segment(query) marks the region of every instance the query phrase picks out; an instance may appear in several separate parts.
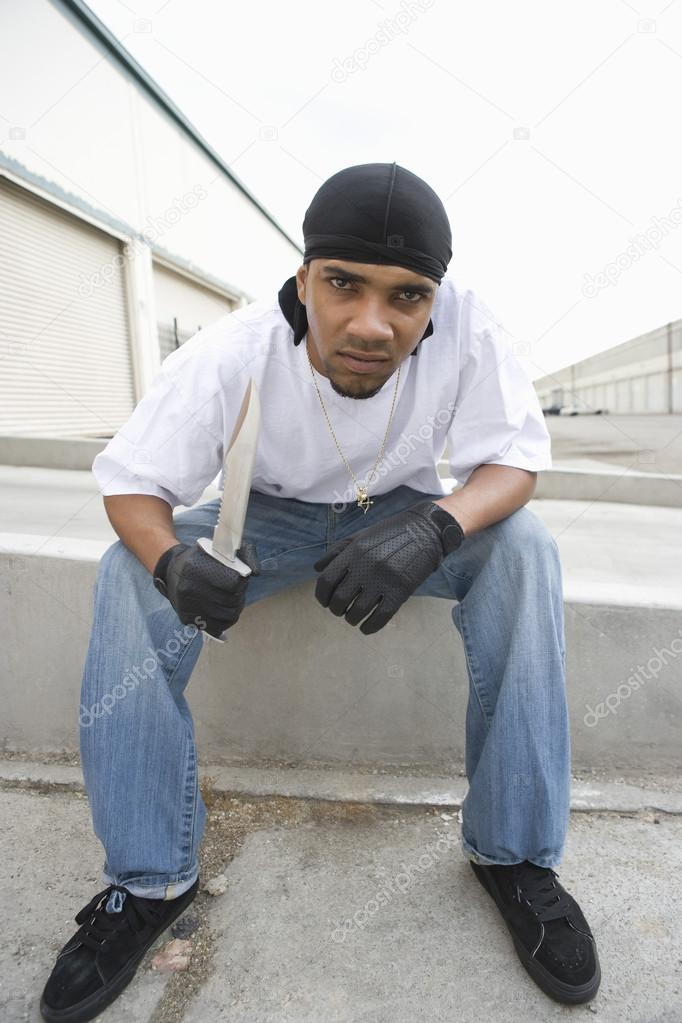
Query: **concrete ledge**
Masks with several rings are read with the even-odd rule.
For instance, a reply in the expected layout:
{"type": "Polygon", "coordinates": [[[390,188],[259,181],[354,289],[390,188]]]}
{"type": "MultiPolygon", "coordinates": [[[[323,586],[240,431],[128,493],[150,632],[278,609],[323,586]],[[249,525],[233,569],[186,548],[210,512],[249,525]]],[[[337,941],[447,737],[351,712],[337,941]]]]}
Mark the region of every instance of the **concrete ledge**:
{"type": "MultiPolygon", "coordinates": [[[[546,500],[597,501],[650,506],[682,508],[682,475],[644,472],[606,464],[596,465],[593,459],[591,467],[563,465],[556,461],[553,468],[538,473],[534,499],[546,500]]],[[[437,472],[449,490],[459,489],[450,475],[447,461],[440,461],[437,472]]]]}
{"type": "MultiPolygon", "coordinates": [[[[294,798],[374,804],[432,806],[460,809],[468,787],[467,778],[456,776],[423,776],[407,774],[392,775],[331,770],[226,766],[210,763],[201,765],[200,772],[203,784],[208,784],[215,793],[255,797],[281,796],[294,798]]],[[[640,812],[650,810],[682,815],[682,790],[672,791],[610,781],[588,782],[573,778],[571,788],[571,810],[579,811],[640,812]]],[[[35,761],[0,760],[0,787],[85,792],[81,767],[56,763],[46,764],[35,761]]]]}
{"type": "MultiPolygon", "coordinates": [[[[464,726],[468,689],[464,650],[451,618],[451,602],[428,597],[410,600],[386,628],[359,643],[356,629],[345,628],[314,601],[312,581],[247,607],[227,646],[206,645],[186,691],[195,721],[198,750],[206,760],[241,766],[271,758],[298,766],[419,770],[435,776],[448,775],[464,758],[464,726]]],[[[613,771],[682,774],[679,738],[682,722],[680,674],[670,642],[681,635],[679,607],[613,600],[579,599],[580,579],[565,578],[567,663],[574,771],[601,769],[613,771]],[[632,673],[647,666],[648,671],[635,686],[632,673]]],[[[2,735],[3,748],[33,754],[77,751],[80,684],[92,617],[92,592],[98,559],[109,543],[28,536],[0,535],[0,571],[5,582],[0,594],[1,643],[7,666],[2,735]]]]}
{"type": "Polygon", "coordinates": [[[562,499],[600,501],[682,508],[682,476],[643,472],[627,469],[610,469],[605,467],[597,470],[577,469],[552,469],[539,473],[534,497],[541,499],[562,499]]]}
{"type": "Polygon", "coordinates": [[[27,467],[39,467],[69,470],[90,470],[95,457],[106,445],[109,439],[101,438],[61,437],[45,436],[6,436],[0,436],[0,464],[27,467]]]}

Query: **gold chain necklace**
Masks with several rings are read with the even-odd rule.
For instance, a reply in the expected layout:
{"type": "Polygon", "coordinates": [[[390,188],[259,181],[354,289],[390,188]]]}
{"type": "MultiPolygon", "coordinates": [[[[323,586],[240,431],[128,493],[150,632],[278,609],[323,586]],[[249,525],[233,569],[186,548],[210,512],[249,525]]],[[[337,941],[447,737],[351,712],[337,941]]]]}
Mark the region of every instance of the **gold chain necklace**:
{"type": "MultiPolygon", "coordinates": [[[[366,513],[373,502],[368,496],[367,485],[360,486],[338,443],[321,396],[308,350],[306,337],[306,351],[313,379],[320,403],[333,439],[341,457],[352,477],[355,484],[358,505],[366,513]]],[[[400,376],[401,365],[398,366],[396,383],[388,422],[382,443],[379,455],[372,470],[368,474],[366,480],[374,473],[383,455],[384,448],[392,420],[400,376]]]]}

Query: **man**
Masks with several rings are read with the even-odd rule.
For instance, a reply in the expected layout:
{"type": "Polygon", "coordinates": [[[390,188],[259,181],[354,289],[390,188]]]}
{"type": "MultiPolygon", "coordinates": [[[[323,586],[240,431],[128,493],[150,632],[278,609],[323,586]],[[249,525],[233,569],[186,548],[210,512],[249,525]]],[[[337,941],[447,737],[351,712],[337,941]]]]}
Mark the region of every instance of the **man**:
{"type": "Polygon", "coordinates": [[[198,885],[198,850],[207,816],[198,785],[192,716],[183,694],[207,633],[216,636],[236,624],[245,606],[318,574],[315,595],[320,605],[366,636],[383,628],[411,595],[441,596],[456,602],[451,615],[465,646],[470,691],[466,722],[466,765],[469,787],[462,809],[462,847],[476,876],[498,906],[524,967],[547,994],[564,1003],[588,1002],[599,988],[600,969],[593,935],[577,903],[556,880],[569,819],[570,747],[566,699],[562,583],[558,547],[543,523],[525,506],[534,491],[537,471],[551,467],[550,441],[534,389],[484,304],[445,273],[452,254],[450,225],[442,202],[426,182],[395,163],[352,166],[333,175],[318,191],[304,217],[304,263],[271,301],[255,302],[207,327],[167,358],[148,393],[92,466],[119,540],[106,550],[97,573],[93,626],[80,693],[81,759],[95,830],[107,854],[101,878],[106,885],[75,917],[81,927],[60,954],[42,995],[41,1010],[46,1020],[90,1020],[130,982],[145,951],[194,898],[198,885]],[[220,469],[250,377],[258,387],[263,417],[240,554],[253,571],[245,578],[210,557],[195,541],[213,533],[220,502],[191,507],[220,469]],[[448,441],[452,476],[465,485],[448,495],[436,467],[448,441]]]}

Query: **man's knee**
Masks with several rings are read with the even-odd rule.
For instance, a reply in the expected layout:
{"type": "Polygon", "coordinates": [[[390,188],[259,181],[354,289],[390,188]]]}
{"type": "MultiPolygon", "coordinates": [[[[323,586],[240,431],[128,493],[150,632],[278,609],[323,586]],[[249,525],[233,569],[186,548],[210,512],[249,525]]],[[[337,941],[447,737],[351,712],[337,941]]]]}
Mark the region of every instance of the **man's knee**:
{"type": "Polygon", "coordinates": [[[496,538],[504,544],[507,549],[522,553],[524,557],[554,555],[558,549],[552,534],[542,520],[526,506],[522,506],[510,515],[494,525],[496,538]]]}
{"type": "Polygon", "coordinates": [[[135,571],[146,572],[145,568],[133,552],[132,553],[120,539],[106,549],[99,562],[97,572],[97,581],[105,580],[109,584],[114,577],[120,581],[124,578],[130,578],[135,571]]]}

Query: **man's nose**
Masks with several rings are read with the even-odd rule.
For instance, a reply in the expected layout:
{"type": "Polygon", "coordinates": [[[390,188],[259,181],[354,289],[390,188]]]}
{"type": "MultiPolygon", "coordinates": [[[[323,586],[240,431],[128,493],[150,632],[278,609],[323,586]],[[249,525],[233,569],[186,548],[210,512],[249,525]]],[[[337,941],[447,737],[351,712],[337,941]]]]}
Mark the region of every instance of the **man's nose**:
{"type": "Polygon", "coordinates": [[[361,339],[367,343],[388,342],[393,340],[394,332],[389,319],[389,313],[384,303],[378,299],[367,298],[356,309],[352,318],[347,326],[348,333],[361,339]]]}

